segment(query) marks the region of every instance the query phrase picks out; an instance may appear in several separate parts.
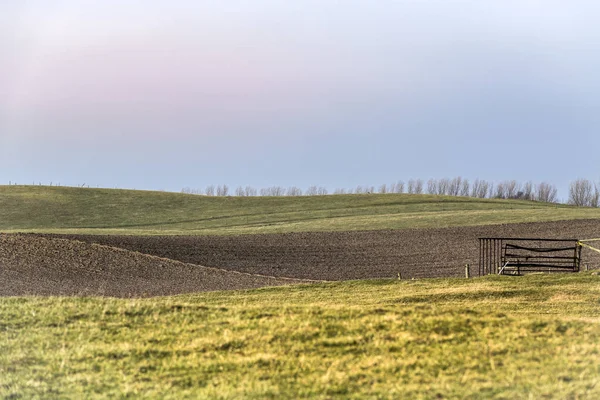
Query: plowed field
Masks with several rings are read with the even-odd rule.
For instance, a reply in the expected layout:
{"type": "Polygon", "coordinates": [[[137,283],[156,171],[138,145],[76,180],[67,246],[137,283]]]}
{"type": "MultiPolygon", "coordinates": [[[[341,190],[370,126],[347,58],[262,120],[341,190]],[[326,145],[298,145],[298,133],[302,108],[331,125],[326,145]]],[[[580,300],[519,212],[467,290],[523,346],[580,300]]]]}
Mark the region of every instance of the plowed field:
{"type": "MultiPolygon", "coordinates": [[[[324,280],[341,280],[375,278],[394,278],[400,272],[403,278],[448,277],[464,276],[464,264],[472,264],[472,271],[476,273],[478,258],[478,237],[516,237],[571,238],[582,239],[600,236],[600,220],[577,220],[569,221],[464,227],[437,229],[416,229],[385,231],[303,233],[231,236],[121,236],[69,235],[61,237],[116,247],[188,263],[269,276],[324,280]]],[[[584,261],[592,266],[600,266],[600,255],[584,249],[584,261]]]]}
{"type": "MultiPolygon", "coordinates": [[[[310,280],[344,280],[374,278],[395,278],[400,272],[403,279],[434,277],[463,277],[465,264],[472,264],[472,273],[477,273],[478,251],[478,237],[533,237],[582,239],[600,236],[600,220],[571,221],[436,229],[420,229],[385,231],[304,233],[228,236],[119,236],[73,235],[0,235],[0,296],[21,295],[101,295],[123,297],[153,296],[216,290],[243,289],[297,283],[310,280]]],[[[600,254],[584,249],[584,262],[594,268],[600,267],[600,254]]]]}
{"type": "Polygon", "coordinates": [[[142,297],[218,290],[245,289],[296,283],[301,281],[257,276],[187,264],[178,261],[159,258],[126,250],[62,239],[44,238],[32,235],[0,235],[0,296],[47,295],[96,295],[120,297],[142,297]]]}

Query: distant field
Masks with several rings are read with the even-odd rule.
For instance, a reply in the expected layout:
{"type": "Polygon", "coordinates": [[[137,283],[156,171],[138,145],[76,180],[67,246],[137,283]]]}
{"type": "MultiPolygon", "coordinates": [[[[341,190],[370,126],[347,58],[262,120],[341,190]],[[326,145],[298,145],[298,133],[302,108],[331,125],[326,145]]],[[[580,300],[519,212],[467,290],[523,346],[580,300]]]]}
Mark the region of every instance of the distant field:
{"type": "Polygon", "coordinates": [[[520,278],[491,276],[479,279],[391,280],[357,281],[146,299],[79,298],[0,298],[0,398],[159,398],[168,399],[201,398],[229,399],[300,398],[427,398],[477,399],[482,398],[523,399],[600,399],[600,276],[584,273],[560,275],[532,275],[520,278]]]}
{"type": "Polygon", "coordinates": [[[0,186],[0,231],[108,234],[154,234],[227,235],[268,233],[373,230],[462,226],[600,218],[600,209],[583,208],[526,201],[483,199],[441,196],[397,194],[341,195],[301,197],[210,197],[162,192],[105,189],[93,189],[35,186],[0,186]]]}

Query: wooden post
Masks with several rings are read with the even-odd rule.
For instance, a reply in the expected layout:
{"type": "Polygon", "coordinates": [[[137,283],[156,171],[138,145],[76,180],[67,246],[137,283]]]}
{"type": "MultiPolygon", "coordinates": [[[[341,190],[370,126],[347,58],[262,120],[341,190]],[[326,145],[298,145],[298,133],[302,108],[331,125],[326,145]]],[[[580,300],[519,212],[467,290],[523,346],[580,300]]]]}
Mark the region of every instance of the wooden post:
{"type": "Polygon", "coordinates": [[[470,265],[468,264],[466,264],[465,267],[465,275],[466,279],[469,279],[470,277],[470,267],[469,269],[470,265]]]}
{"type": "Polygon", "coordinates": [[[402,280],[402,277],[400,272],[399,271],[397,275],[398,279],[398,280],[402,280]]]}

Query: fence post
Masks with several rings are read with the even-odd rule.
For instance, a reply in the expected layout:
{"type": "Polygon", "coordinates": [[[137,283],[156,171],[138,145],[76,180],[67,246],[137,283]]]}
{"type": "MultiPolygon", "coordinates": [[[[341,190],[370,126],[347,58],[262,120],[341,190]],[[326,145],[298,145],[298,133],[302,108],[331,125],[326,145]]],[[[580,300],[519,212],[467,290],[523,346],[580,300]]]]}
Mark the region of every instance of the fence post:
{"type": "Polygon", "coordinates": [[[470,277],[470,266],[471,265],[467,264],[465,266],[465,275],[466,279],[469,279],[470,277]]]}

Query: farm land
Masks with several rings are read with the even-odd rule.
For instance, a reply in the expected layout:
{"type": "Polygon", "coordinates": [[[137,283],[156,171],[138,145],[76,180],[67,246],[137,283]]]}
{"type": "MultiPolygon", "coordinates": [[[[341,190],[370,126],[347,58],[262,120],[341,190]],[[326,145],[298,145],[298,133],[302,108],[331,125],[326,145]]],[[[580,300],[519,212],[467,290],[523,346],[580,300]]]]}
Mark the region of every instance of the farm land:
{"type": "Polygon", "coordinates": [[[584,261],[591,270],[573,274],[535,274],[522,277],[492,276],[464,279],[465,263],[476,272],[478,236],[517,236],[590,238],[600,236],[600,210],[526,201],[478,199],[427,195],[344,195],[289,198],[217,198],[173,193],[48,187],[0,186],[0,313],[0,396],[7,398],[155,397],[167,398],[600,398],[600,255],[584,249],[584,261]]]}

